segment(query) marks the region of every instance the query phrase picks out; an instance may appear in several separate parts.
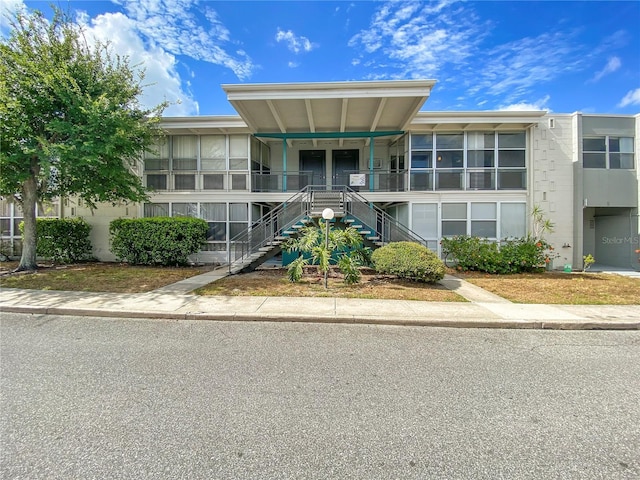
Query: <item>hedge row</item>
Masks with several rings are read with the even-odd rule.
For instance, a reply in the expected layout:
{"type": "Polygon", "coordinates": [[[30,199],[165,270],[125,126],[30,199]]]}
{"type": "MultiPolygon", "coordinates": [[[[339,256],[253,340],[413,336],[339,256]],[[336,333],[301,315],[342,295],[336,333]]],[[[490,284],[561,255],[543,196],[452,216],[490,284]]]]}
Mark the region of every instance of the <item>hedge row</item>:
{"type": "Polygon", "coordinates": [[[443,238],[441,242],[443,253],[456,264],[456,268],[463,271],[475,271],[502,274],[543,271],[553,255],[553,248],[543,240],[530,237],[506,240],[499,244],[483,238],[467,236],[457,236],[449,238],[443,238]]]}
{"type": "Polygon", "coordinates": [[[131,264],[152,265],[184,265],[188,263],[188,256],[197,253],[205,242],[208,226],[205,220],[188,217],[154,217],[152,218],[128,219],[116,219],[110,223],[111,245],[111,251],[120,260],[131,264]]]}
{"type": "MultiPolygon", "coordinates": [[[[91,227],[86,221],[80,218],[36,218],[36,225],[37,236],[36,245],[36,252],[38,256],[60,263],[69,263],[81,261],[92,258],[92,246],[89,238],[91,227]]],[[[22,234],[24,231],[24,222],[20,222],[19,227],[22,234]]]]}

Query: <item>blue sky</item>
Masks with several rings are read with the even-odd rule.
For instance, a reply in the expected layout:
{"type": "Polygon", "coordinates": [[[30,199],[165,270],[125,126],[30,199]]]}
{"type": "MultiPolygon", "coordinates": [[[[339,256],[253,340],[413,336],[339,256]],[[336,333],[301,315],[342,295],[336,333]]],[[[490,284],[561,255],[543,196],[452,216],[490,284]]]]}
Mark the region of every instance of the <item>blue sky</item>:
{"type": "MultiPolygon", "coordinates": [[[[515,110],[547,109],[559,113],[639,113],[640,104],[640,1],[586,2],[527,1],[437,2],[399,1],[257,1],[145,0],[86,1],[56,0],[61,9],[68,10],[97,38],[110,40],[117,53],[128,55],[133,63],[144,63],[148,83],[144,99],[148,105],[164,100],[181,102],[170,107],[165,115],[210,115],[235,114],[219,84],[412,79],[435,79],[437,83],[422,110],[440,111],[515,110]]],[[[24,5],[49,13],[51,1],[2,0],[3,9],[24,5]]]]}

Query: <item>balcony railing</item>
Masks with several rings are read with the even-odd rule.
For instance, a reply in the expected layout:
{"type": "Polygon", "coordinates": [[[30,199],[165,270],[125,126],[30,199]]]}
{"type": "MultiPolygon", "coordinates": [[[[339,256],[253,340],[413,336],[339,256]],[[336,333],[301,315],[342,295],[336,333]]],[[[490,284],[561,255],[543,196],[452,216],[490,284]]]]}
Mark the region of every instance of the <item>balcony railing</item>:
{"type": "Polygon", "coordinates": [[[516,168],[487,168],[483,169],[429,169],[394,172],[345,171],[332,176],[328,182],[325,176],[313,171],[272,171],[267,173],[259,172],[228,171],[218,172],[161,172],[149,171],[144,174],[145,185],[156,192],[195,191],[201,192],[220,191],[285,192],[299,191],[310,185],[335,186],[344,185],[357,192],[451,191],[492,190],[526,190],[526,169],[516,168]]]}
{"type": "Polygon", "coordinates": [[[271,171],[267,173],[252,172],[251,177],[251,191],[256,192],[273,192],[296,191],[301,190],[310,185],[321,185],[325,184],[325,177],[313,171],[271,171]]]}
{"type": "MultiPolygon", "coordinates": [[[[355,191],[398,192],[407,190],[407,172],[373,172],[346,171],[331,176],[331,185],[346,185],[355,191]]],[[[272,171],[268,173],[252,172],[251,177],[251,192],[279,192],[300,190],[310,185],[326,185],[326,177],[313,172],[299,171],[286,172],[278,171],[272,171]],[[286,190],[285,187],[285,176],[286,178],[286,190]]]]}

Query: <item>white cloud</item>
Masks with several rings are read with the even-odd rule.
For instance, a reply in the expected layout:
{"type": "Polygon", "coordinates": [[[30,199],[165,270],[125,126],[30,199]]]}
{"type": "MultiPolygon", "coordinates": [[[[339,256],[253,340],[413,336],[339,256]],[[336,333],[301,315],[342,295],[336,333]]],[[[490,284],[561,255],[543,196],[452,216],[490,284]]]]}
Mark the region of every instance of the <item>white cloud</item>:
{"type": "Polygon", "coordinates": [[[315,46],[309,39],[303,36],[297,36],[290,30],[285,31],[278,28],[275,38],[277,42],[283,41],[287,43],[288,49],[296,54],[303,52],[308,52],[312,50],[315,46]]]}
{"type": "Polygon", "coordinates": [[[614,72],[621,67],[622,63],[619,57],[615,56],[609,59],[607,63],[603,69],[596,73],[592,80],[593,82],[597,82],[604,76],[614,72]]]}
{"type": "Polygon", "coordinates": [[[25,6],[22,0],[0,0],[0,37],[10,30],[10,18],[13,18],[14,14],[17,12],[25,9],[25,6]]]}
{"type": "Polygon", "coordinates": [[[626,107],[630,105],[640,105],[640,88],[629,91],[622,99],[619,103],[617,107],[626,107]]]}
{"type": "MultiPolygon", "coordinates": [[[[85,26],[87,33],[111,45],[113,51],[119,55],[129,57],[131,66],[140,65],[145,71],[144,92],[140,100],[145,107],[152,107],[166,100],[172,104],[163,114],[174,116],[185,116],[198,114],[199,107],[189,89],[189,82],[183,82],[177,70],[177,55],[182,55],[230,69],[241,80],[248,78],[256,68],[247,54],[230,40],[230,32],[220,20],[215,10],[206,5],[201,8],[202,15],[198,17],[191,8],[198,4],[198,0],[112,0],[124,7],[126,13],[104,13],[90,20],[85,12],[78,12],[77,20],[85,26]]],[[[23,0],[0,0],[0,13],[19,7],[24,7],[23,0]]],[[[194,76],[192,71],[188,71],[187,76],[194,76]]]]}
{"type": "Polygon", "coordinates": [[[480,92],[495,96],[505,96],[504,101],[512,102],[528,94],[537,85],[548,82],[568,72],[579,70],[581,66],[581,58],[578,54],[580,48],[576,43],[571,32],[551,32],[542,34],[536,37],[526,37],[494,48],[490,57],[484,62],[475,79],[475,84],[468,89],[470,95],[480,92]],[[553,48],[548,47],[553,44],[553,48]]]}
{"type": "MultiPolygon", "coordinates": [[[[568,75],[593,69],[594,62],[601,61],[602,55],[628,42],[629,35],[621,29],[602,39],[598,45],[589,47],[581,40],[584,36],[584,30],[567,28],[559,20],[557,28],[547,28],[543,33],[496,44],[497,36],[493,33],[500,29],[497,19],[485,20],[479,17],[473,3],[450,0],[427,2],[416,0],[392,0],[379,5],[371,18],[368,28],[361,30],[349,40],[349,45],[358,51],[352,64],[365,66],[374,61],[369,78],[437,78],[441,89],[448,83],[451,90],[462,90],[470,102],[488,101],[493,105],[546,107],[535,102],[531,104],[527,99],[542,85],[557,81],[568,75]]],[[[613,56],[601,74],[608,74],[620,68],[621,60],[613,56]]]]}
{"type": "Polygon", "coordinates": [[[164,115],[171,116],[186,116],[198,114],[198,104],[190,93],[184,90],[181,79],[176,70],[176,60],[174,56],[156,45],[146,47],[137,29],[136,22],[121,13],[108,13],[95,17],[90,23],[85,26],[88,38],[92,36],[103,42],[109,41],[113,51],[119,55],[128,57],[131,66],[140,65],[145,71],[144,92],[140,99],[143,106],[150,108],[166,100],[173,104],[165,110],[164,115]]]}
{"type": "Polygon", "coordinates": [[[241,81],[250,77],[255,67],[248,55],[243,50],[227,45],[230,41],[230,34],[228,30],[222,23],[213,9],[206,7],[204,11],[204,17],[208,22],[206,28],[201,24],[202,18],[192,12],[192,7],[198,2],[194,0],[124,0],[124,6],[128,15],[135,23],[137,29],[149,41],[152,46],[161,45],[164,50],[175,55],[184,55],[195,59],[222,66],[232,70],[241,81]]]}
{"type": "Polygon", "coordinates": [[[349,46],[360,49],[360,59],[367,55],[377,54],[394,61],[396,73],[389,73],[387,77],[410,78],[423,78],[434,77],[447,65],[463,67],[473,55],[489,30],[486,25],[480,22],[472,10],[461,7],[450,7],[454,3],[448,0],[435,3],[426,3],[415,0],[409,1],[390,1],[379,7],[372,19],[369,28],[361,31],[350,39],[349,46]]]}
{"type": "Polygon", "coordinates": [[[550,99],[549,95],[546,96],[531,103],[523,102],[515,103],[498,107],[498,110],[505,111],[528,111],[545,110],[550,111],[552,110],[548,107],[548,103],[550,99]]]}

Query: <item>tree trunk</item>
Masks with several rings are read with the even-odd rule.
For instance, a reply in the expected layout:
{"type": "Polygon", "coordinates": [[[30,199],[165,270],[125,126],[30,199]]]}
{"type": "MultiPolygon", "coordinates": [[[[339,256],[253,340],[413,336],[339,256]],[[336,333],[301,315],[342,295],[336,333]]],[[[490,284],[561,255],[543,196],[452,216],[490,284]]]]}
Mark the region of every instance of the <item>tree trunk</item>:
{"type": "Polygon", "coordinates": [[[36,178],[33,174],[23,183],[22,196],[22,206],[24,227],[21,259],[16,271],[33,271],[37,269],[36,252],[36,243],[37,239],[36,226],[36,212],[38,195],[38,191],[36,178]]]}

